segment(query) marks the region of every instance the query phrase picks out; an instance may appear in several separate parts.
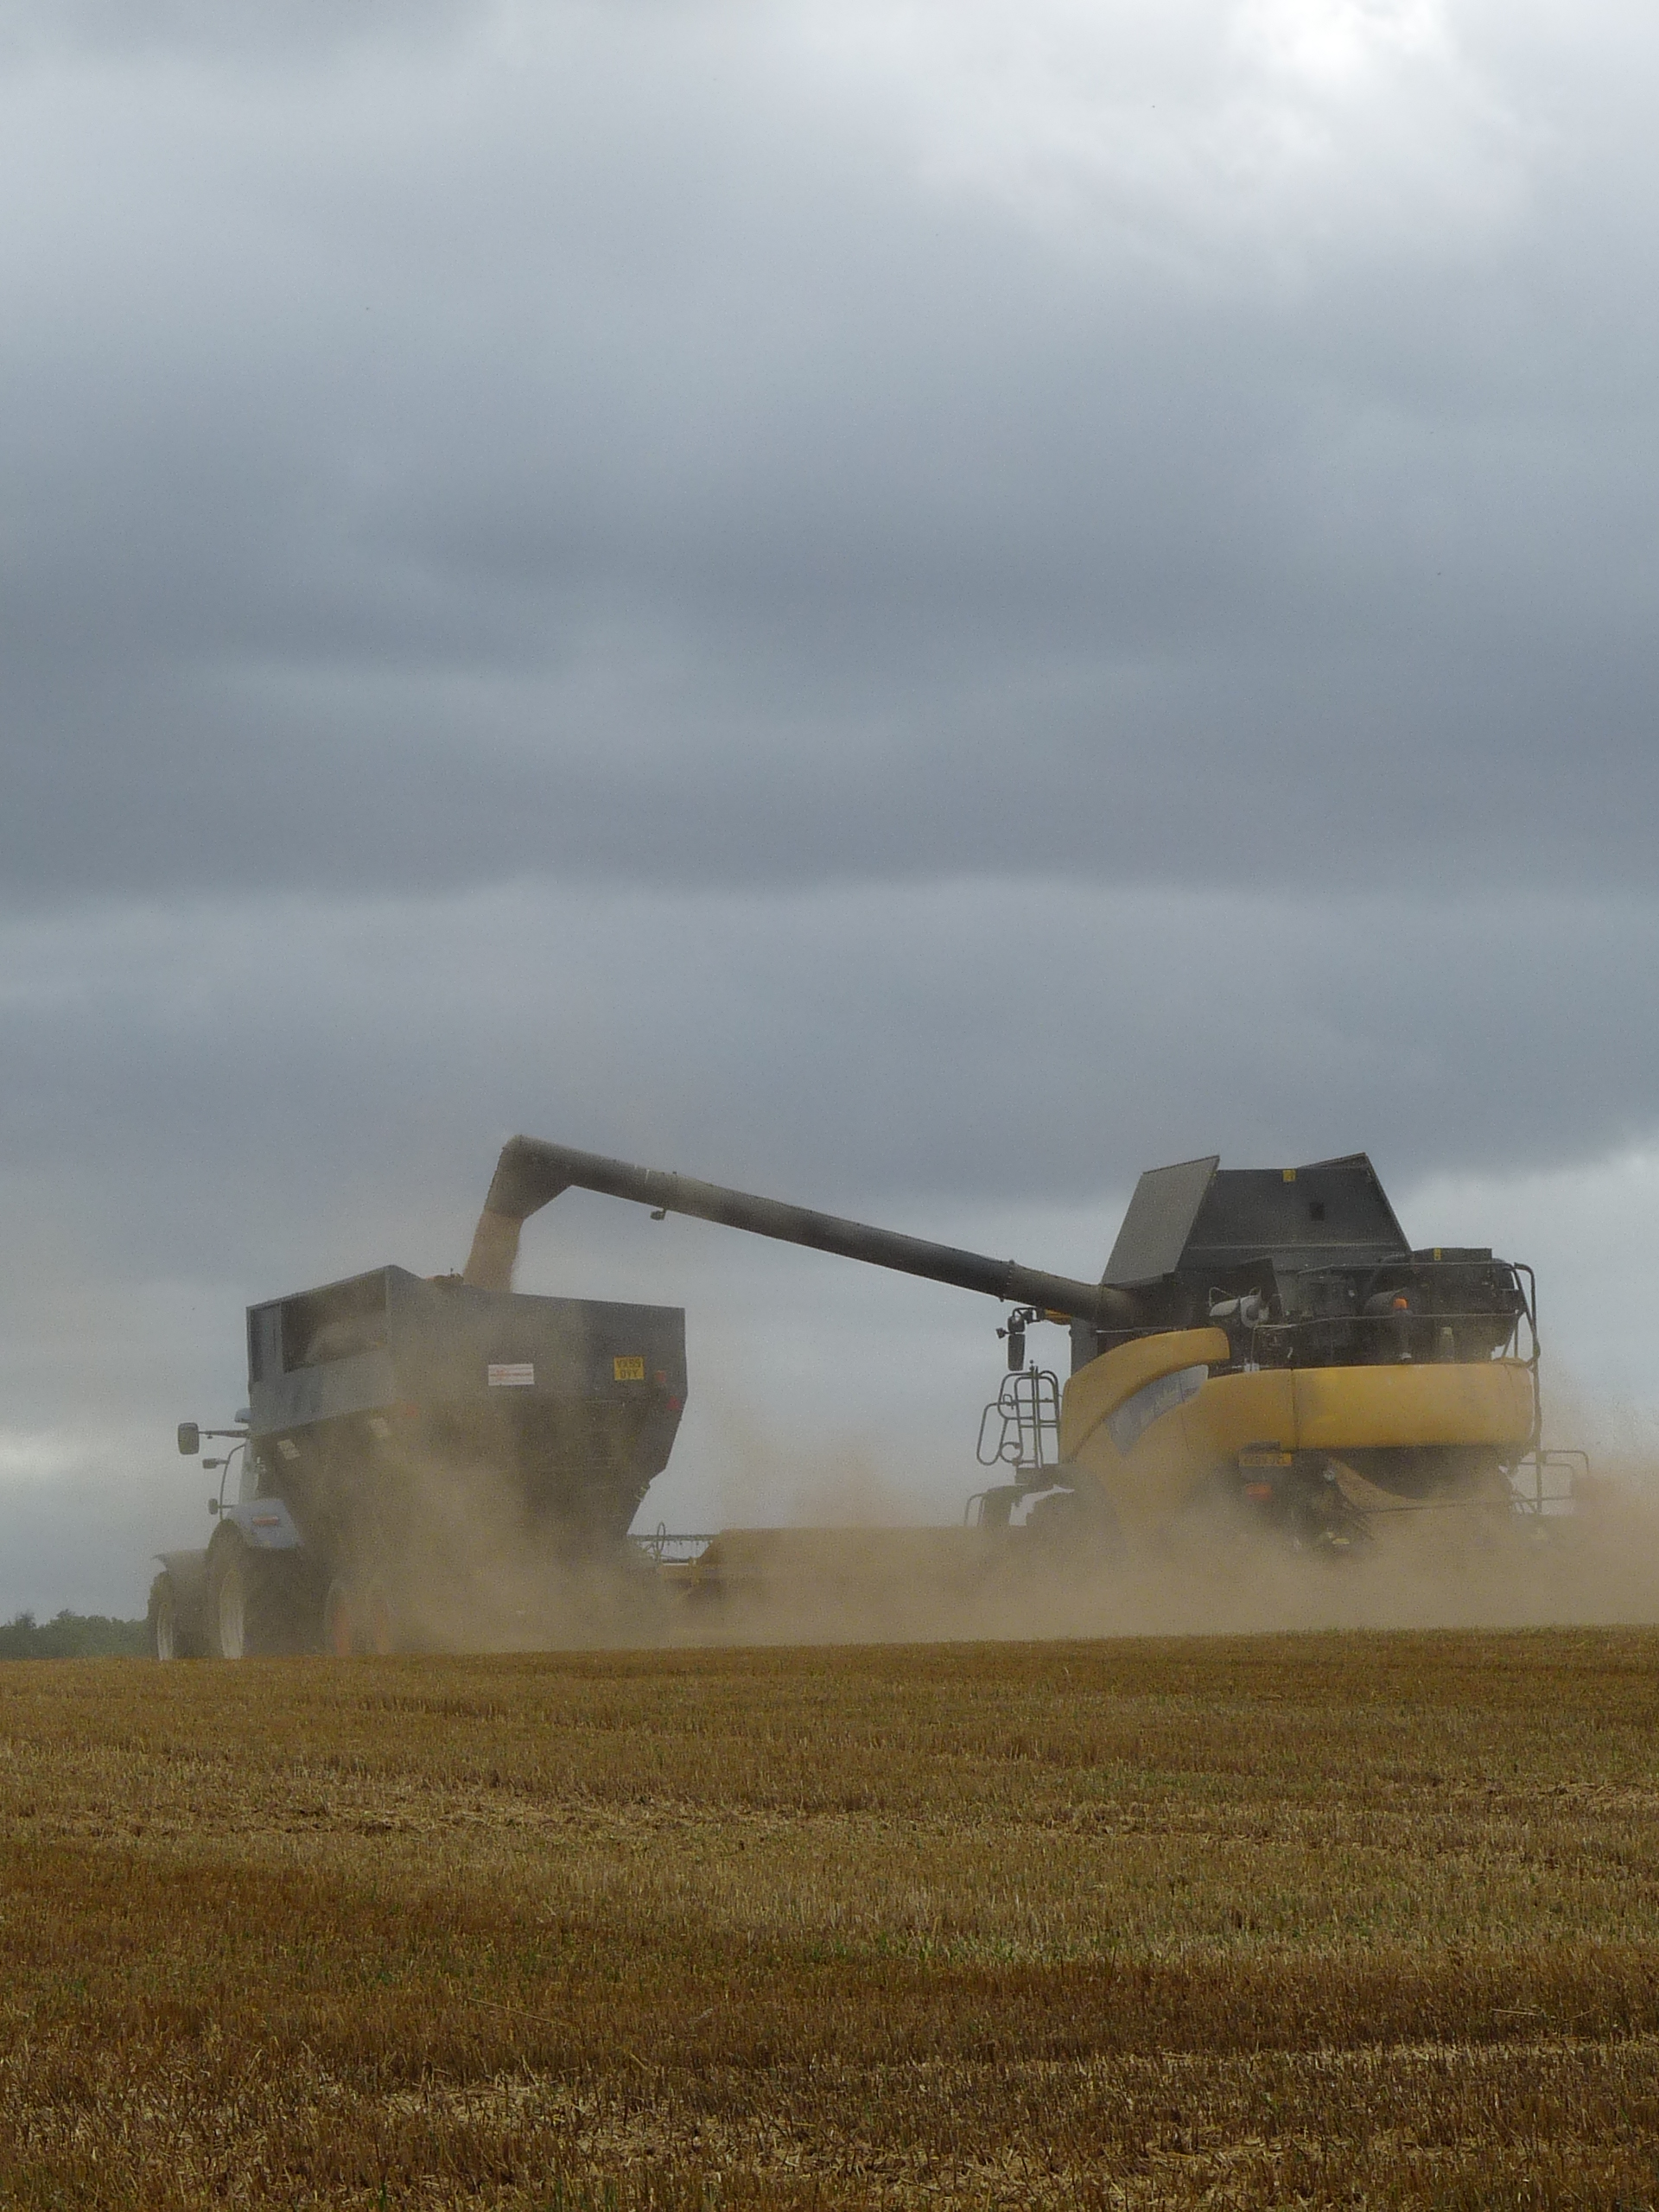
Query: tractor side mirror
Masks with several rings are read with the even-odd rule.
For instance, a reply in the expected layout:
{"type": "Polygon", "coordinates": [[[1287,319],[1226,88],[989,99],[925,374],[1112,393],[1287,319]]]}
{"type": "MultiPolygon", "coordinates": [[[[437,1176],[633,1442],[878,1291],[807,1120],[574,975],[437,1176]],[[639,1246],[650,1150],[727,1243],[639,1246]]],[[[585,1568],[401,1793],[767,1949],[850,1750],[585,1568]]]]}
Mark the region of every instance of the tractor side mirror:
{"type": "Polygon", "coordinates": [[[1022,1317],[1012,1316],[1006,1330],[1007,1368],[1010,1374],[1023,1371],[1026,1362],[1026,1324],[1022,1317]]]}
{"type": "Polygon", "coordinates": [[[179,1424],[177,1431],[177,1445],[179,1452],[185,1456],[196,1456],[200,1451],[200,1434],[199,1426],[195,1421],[185,1421],[179,1424]]]}

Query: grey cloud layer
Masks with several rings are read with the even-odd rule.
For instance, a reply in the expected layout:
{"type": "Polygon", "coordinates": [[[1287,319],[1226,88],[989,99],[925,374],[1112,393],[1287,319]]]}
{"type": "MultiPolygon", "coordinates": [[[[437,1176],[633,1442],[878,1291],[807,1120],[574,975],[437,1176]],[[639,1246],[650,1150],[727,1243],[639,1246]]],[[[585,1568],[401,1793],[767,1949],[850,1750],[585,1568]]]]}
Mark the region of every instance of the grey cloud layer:
{"type": "Polygon", "coordinates": [[[16,923],[0,935],[10,988],[0,995],[6,1149],[44,1219],[77,1221],[123,1271],[156,1265],[158,1236],[262,1281],[351,1267],[354,1242],[413,1236],[412,1264],[448,1266],[461,1253],[498,1143],[521,1128],[839,1209],[920,1204],[941,1235],[963,1203],[1108,1205],[1144,1165],[1221,1146],[1234,1160],[1297,1159],[1368,1142],[1395,1183],[1443,1170],[1518,1173],[1638,1140],[1650,1128],[1659,1042],[1633,1012],[1630,984],[1659,958],[1659,921],[1643,902],[1542,895],[1327,901],[1314,928],[1298,899],[1097,893],[1010,881],[925,888],[714,898],[512,889],[472,899],[329,909],[293,899],[16,923]]]}
{"type": "Polygon", "coordinates": [[[166,887],[185,850],[195,881],[418,892],[525,870],[682,885],[935,878],[988,870],[1117,882],[1372,887],[1547,868],[1556,881],[1643,880],[1656,797],[1653,308],[1608,270],[1653,204],[1632,143],[1589,136],[1602,84],[1508,86],[1548,112],[1521,200],[1471,238],[1329,240],[1292,268],[1174,270],[1083,218],[1058,233],[918,181],[895,141],[808,81],[740,10],[560,11],[508,57],[458,36],[370,47],[296,77],[186,58],[14,80],[12,284],[29,308],[4,340],[7,808],[0,866],[14,900],[166,887]]]}

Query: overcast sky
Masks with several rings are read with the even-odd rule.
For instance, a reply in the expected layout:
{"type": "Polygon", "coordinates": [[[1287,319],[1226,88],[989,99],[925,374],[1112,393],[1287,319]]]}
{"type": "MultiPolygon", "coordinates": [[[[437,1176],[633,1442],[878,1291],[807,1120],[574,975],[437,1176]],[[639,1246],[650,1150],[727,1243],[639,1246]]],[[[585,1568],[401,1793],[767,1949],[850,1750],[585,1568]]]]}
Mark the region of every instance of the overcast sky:
{"type": "MultiPolygon", "coordinates": [[[[1559,1371],[1599,1421],[1659,1406],[1649,1281],[1659,1226],[1658,291],[1658,17],[1625,0],[626,0],[474,6],[461,0],[0,0],[0,1606],[141,1608],[154,1544],[206,1540],[202,1474],[171,1452],[171,1423],[240,1402],[243,1304],[377,1263],[458,1266],[499,1142],[522,1129],[1096,1274],[1137,1169],[1211,1149],[1239,1166],[1370,1149],[1414,1238],[1486,1242],[1537,1263],[1559,1371]]],[[[686,1303],[694,1403],[647,1519],[782,1518],[850,1484],[886,1510],[955,1516],[996,1357],[990,1305],[595,1201],[566,1200],[528,1230],[522,1287],[686,1303]]]]}

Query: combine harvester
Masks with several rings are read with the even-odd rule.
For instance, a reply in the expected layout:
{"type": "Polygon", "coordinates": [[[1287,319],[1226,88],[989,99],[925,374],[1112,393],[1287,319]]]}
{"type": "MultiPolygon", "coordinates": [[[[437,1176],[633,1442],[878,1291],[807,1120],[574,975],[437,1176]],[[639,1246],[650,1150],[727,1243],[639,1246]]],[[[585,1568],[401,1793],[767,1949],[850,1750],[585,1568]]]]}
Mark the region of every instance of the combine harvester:
{"type": "Polygon", "coordinates": [[[1563,1499],[1573,1456],[1541,1449],[1535,1285],[1530,1269],[1480,1248],[1411,1249],[1364,1154],[1284,1170],[1222,1170],[1214,1156],[1141,1175],[1100,1283],[1086,1283],[699,1181],[520,1136],[503,1147],[463,1275],[424,1281],[392,1267],[248,1311],[249,1409],[235,1431],[180,1430],[181,1450],[226,1435],[244,1457],[238,1501],[213,1500],[219,1523],[207,1552],[165,1554],[149,1607],[157,1656],[302,1649],[371,1649],[465,1639],[461,1533],[487,1516],[548,1604],[523,1633],[554,1638],[572,1577],[609,1575],[610,1603],[674,1591],[704,1602],[760,1590],[777,1596],[878,1552],[938,1551],[950,1531],[728,1531],[708,1540],[633,1539],[627,1533],[651,1482],[666,1464],[686,1394],[683,1315],[679,1310],[523,1296],[511,1288],[523,1222],[567,1189],[584,1189],[975,1291],[1003,1302],[1009,1376],[982,1427],[981,1458],[1004,1477],[970,1501],[976,1522],[956,1536],[982,1572],[1012,1556],[1047,1571],[1138,1550],[1203,1513],[1273,1533],[1300,1549],[1340,1552],[1363,1541],[1376,1513],[1458,1507],[1538,1516],[1563,1499]],[[1070,1327],[1071,1373],[1066,1383],[1026,1357],[1027,1330],[1040,1320],[1070,1327]]]}

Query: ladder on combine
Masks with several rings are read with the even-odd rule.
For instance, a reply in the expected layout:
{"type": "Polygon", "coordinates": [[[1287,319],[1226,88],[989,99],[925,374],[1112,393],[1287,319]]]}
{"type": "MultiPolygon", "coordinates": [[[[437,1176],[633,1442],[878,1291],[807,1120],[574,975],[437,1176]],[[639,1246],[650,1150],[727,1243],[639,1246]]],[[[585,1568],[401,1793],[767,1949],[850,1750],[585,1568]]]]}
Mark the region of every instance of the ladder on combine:
{"type": "Polygon", "coordinates": [[[1053,1488],[1061,1478],[1059,1443],[1060,1388],[1057,1374],[1033,1364],[1006,1376],[996,1398],[983,1408],[976,1453],[981,1466],[1006,1469],[1009,1478],[975,1495],[968,1500],[964,1518],[982,1526],[1007,1526],[1015,1507],[1027,1497],[1053,1488]]]}

